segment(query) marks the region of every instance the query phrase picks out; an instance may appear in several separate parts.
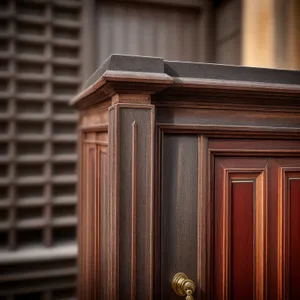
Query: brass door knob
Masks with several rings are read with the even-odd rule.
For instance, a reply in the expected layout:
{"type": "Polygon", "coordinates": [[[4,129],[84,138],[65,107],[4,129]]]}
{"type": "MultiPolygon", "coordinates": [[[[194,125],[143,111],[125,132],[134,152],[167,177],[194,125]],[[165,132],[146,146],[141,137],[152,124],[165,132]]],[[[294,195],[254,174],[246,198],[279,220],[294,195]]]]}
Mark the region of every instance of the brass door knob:
{"type": "Polygon", "coordinates": [[[175,274],[172,281],[172,286],[173,290],[177,295],[182,296],[186,296],[185,300],[192,300],[194,299],[192,295],[194,292],[196,288],[196,286],[194,282],[188,278],[186,274],[180,272],[180,273],[175,274]]]}

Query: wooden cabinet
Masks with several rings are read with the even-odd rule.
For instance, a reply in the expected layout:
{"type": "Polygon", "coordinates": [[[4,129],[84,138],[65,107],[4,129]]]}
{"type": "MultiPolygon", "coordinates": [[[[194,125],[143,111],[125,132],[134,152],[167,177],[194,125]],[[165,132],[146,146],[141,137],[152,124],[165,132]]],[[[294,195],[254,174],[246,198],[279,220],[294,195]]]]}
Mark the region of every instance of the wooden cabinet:
{"type": "Polygon", "coordinates": [[[300,299],[300,293],[300,233],[300,72],[165,61],[159,58],[112,55],[89,80],[85,90],[71,102],[80,112],[79,135],[80,139],[79,220],[79,299],[184,299],[173,292],[172,279],[177,272],[183,272],[195,283],[196,289],[193,295],[195,299],[300,299]]]}

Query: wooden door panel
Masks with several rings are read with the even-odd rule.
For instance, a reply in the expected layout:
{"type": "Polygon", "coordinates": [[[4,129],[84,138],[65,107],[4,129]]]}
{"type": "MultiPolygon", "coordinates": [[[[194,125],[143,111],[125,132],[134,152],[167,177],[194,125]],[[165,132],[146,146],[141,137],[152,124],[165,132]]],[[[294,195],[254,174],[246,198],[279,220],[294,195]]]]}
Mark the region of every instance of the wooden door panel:
{"type": "Polygon", "coordinates": [[[290,212],[288,216],[288,222],[290,226],[289,239],[289,248],[286,254],[286,259],[290,259],[289,265],[290,263],[289,277],[286,281],[288,284],[285,289],[289,289],[289,293],[290,299],[300,299],[300,271],[300,233],[300,173],[297,173],[298,176],[293,178],[289,178],[288,199],[287,199],[290,204],[290,212]]]}
{"type": "Polygon", "coordinates": [[[160,299],[179,299],[172,290],[171,283],[173,276],[178,272],[184,272],[195,282],[197,281],[198,253],[197,243],[198,225],[198,167],[198,136],[194,135],[165,134],[162,139],[162,186],[161,209],[161,255],[160,259],[161,279],[161,290],[160,299]]]}
{"type": "MultiPolygon", "coordinates": [[[[214,266],[213,289],[214,299],[300,299],[300,257],[300,159],[296,157],[287,157],[288,149],[284,149],[281,141],[273,144],[274,149],[279,146],[278,157],[215,157],[215,171],[213,176],[215,184],[214,191],[214,266]]],[[[257,152],[265,154],[262,147],[258,147],[257,152]]],[[[294,142],[285,145],[289,148],[294,142]]],[[[229,150],[224,147],[225,152],[229,150]]],[[[255,149],[255,142],[252,148],[255,149]]]]}
{"type": "Polygon", "coordinates": [[[282,292],[282,299],[300,299],[300,287],[299,283],[300,277],[300,226],[300,159],[294,159],[288,158],[284,159],[278,159],[279,171],[279,187],[280,191],[279,204],[279,224],[278,228],[279,236],[279,259],[278,266],[280,271],[278,279],[282,292]]]}
{"type": "Polygon", "coordinates": [[[215,158],[215,191],[214,214],[215,221],[214,240],[214,282],[213,291],[215,299],[254,299],[263,299],[264,291],[265,265],[266,261],[265,254],[266,201],[266,174],[268,158],[220,158],[215,158]]]}

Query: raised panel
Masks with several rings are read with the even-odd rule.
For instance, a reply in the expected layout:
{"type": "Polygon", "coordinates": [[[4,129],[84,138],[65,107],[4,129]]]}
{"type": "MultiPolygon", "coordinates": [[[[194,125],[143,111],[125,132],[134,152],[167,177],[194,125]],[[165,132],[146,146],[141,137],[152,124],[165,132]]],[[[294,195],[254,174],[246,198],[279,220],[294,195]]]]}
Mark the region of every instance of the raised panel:
{"type": "Polygon", "coordinates": [[[265,294],[264,288],[266,275],[266,258],[265,254],[266,244],[266,195],[265,191],[266,187],[266,170],[268,159],[260,158],[215,158],[215,165],[214,218],[214,276],[213,293],[215,299],[263,299],[265,294]]]}
{"type": "Polygon", "coordinates": [[[300,280],[300,261],[299,257],[300,247],[300,237],[299,239],[300,226],[300,159],[289,159],[288,158],[279,160],[280,176],[280,180],[279,184],[280,190],[279,207],[280,207],[278,215],[279,221],[278,227],[279,233],[279,241],[278,245],[279,259],[278,264],[279,268],[278,281],[283,299],[299,299],[300,295],[299,278],[300,280]]]}
{"type": "Polygon", "coordinates": [[[289,178],[288,200],[290,203],[290,279],[290,299],[295,300],[300,298],[300,287],[299,283],[300,277],[300,255],[299,257],[300,249],[300,234],[299,236],[300,228],[300,171],[295,177],[289,178]]]}
{"type": "Polygon", "coordinates": [[[254,207],[255,199],[254,194],[255,182],[251,181],[243,181],[237,180],[231,182],[231,206],[232,204],[231,212],[231,237],[232,241],[231,250],[231,274],[232,278],[231,287],[231,299],[253,299],[254,293],[253,287],[254,269],[254,261],[253,261],[255,249],[254,248],[254,234],[253,230],[254,226],[254,207]]]}

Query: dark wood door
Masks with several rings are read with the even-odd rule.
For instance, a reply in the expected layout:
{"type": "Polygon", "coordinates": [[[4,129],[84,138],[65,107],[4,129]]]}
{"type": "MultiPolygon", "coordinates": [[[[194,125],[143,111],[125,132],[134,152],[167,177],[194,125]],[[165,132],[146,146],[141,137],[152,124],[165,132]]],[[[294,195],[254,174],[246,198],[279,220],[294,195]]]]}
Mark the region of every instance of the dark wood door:
{"type": "Polygon", "coordinates": [[[161,254],[160,258],[161,274],[161,296],[170,299],[180,299],[170,288],[172,277],[176,272],[185,272],[195,283],[197,287],[194,297],[198,299],[300,299],[300,218],[300,142],[288,140],[267,140],[211,139],[197,135],[163,134],[162,139],[162,170],[160,207],[161,211],[161,254]]]}

